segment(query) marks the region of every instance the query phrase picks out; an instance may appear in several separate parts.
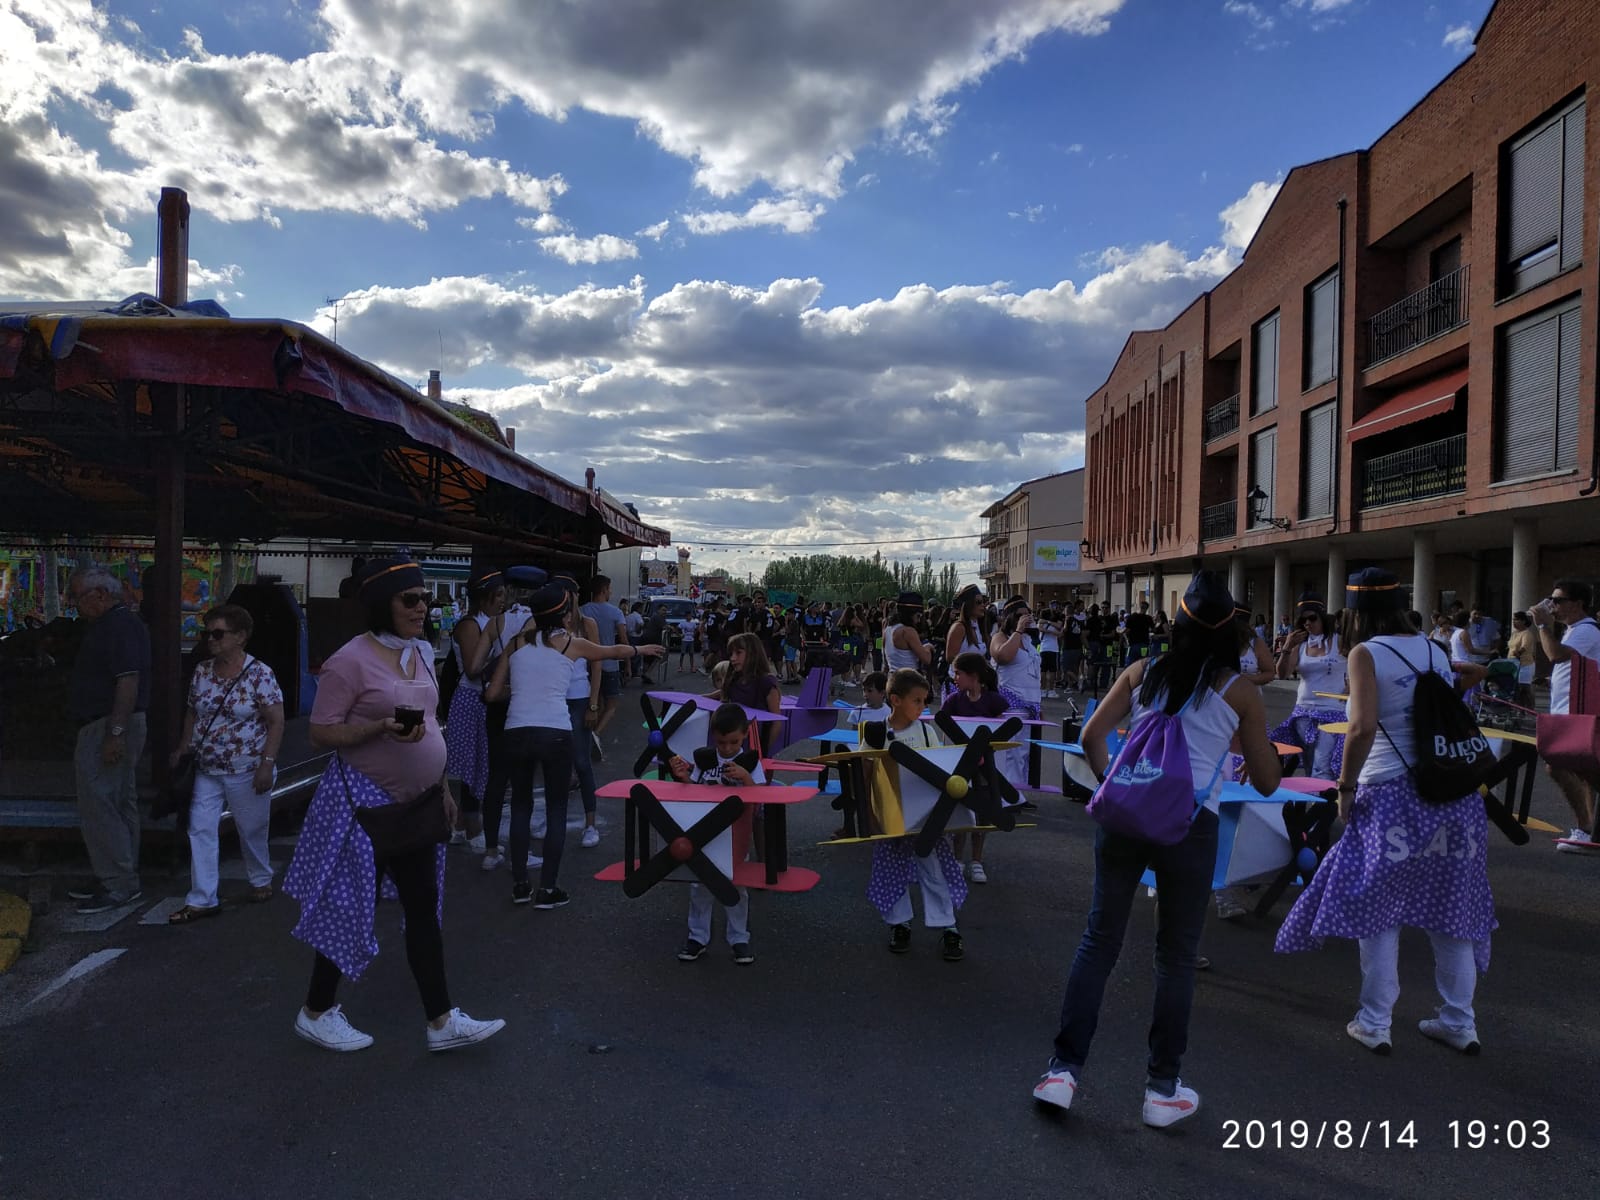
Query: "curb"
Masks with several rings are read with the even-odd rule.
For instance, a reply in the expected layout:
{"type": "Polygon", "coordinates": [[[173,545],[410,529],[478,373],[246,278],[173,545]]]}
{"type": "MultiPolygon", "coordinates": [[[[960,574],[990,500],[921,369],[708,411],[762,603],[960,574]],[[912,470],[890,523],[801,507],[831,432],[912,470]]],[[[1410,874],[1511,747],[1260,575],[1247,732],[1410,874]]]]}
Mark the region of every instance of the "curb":
{"type": "Polygon", "coordinates": [[[29,904],[21,898],[9,892],[0,892],[0,975],[9,970],[19,957],[30,931],[32,914],[29,904]]]}

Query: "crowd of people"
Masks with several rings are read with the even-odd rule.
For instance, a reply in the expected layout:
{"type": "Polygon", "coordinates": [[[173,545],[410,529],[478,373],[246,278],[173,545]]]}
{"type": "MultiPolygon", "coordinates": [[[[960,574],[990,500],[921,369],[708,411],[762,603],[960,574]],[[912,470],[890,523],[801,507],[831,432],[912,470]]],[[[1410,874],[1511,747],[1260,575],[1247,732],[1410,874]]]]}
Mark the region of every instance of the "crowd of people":
{"type": "MultiPolygon", "coordinates": [[[[677,779],[759,784],[760,742],[752,749],[750,711],[780,712],[782,667],[796,629],[795,670],[821,659],[863,686],[855,721],[883,720],[887,737],[933,746],[939,733],[921,717],[931,702],[960,717],[1040,716],[1042,699],[1109,657],[1121,665],[1082,733],[1087,761],[1098,778],[1117,769],[1106,736],[1160,718],[1185,731],[1196,806],[1182,841],[1167,845],[1099,829],[1093,902],[1063,1000],[1061,1026],[1034,1097],[1065,1109],[1072,1104],[1140,876],[1153,869],[1157,888],[1156,985],[1144,1120],[1161,1127],[1192,1114],[1199,1097],[1179,1076],[1217,847],[1217,796],[1225,772],[1269,795],[1279,784],[1281,741],[1300,747],[1311,774],[1335,781],[1345,830],[1285,920],[1276,943],[1283,952],[1314,949],[1330,937],[1357,939],[1362,953],[1359,1005],[1346,1033],[1379,1054],[1391,1050],[1399,928],[1422,927],[1432,940],[1441,1005],[1420,1032],[1468,1054],[1478,1051],[1473,996],[1495,923],[1485,867],[1485,811],[1475,792],[1444,804],[1423,797],[1414,774],[1421,747],[1410,714],[1419,678],[1432,672],[1463,693],[1479,685],[1502,649],[1500,627],[1478,608],[1430,622],[1402,607],[1395,577],[1374,567],[1351,576],[1342,613],[1308,592],[1273,637],[1208,574],[1197,575],[1176,615],[1047,606],[1038,613],[1020,596],[992,602],[971,586],[940,608],[909,592],[868,607],[805,602],[777,612],[760,592],[707,606],[684,622],[681,641],[711,664],[715,761],[668,764],[677,779]],[[1299,680],[1291,716],[1269,732],[1260,689],[1274,678],[1299,680]]],[[[384,558],[363,565],[353,591],[366,625],[323,664],[309,726],[312,745],[335,754],[313,797],[283,889],[301,905],[294,935],[314,951],[310,981],[294,1029],[311,1043],[344,1052],[370,1045],[336,1003],[341,978],[358,978],[377,952],[373,913],[380,893],[404,909],[406,955],[422,1001],[430,1051],[470,1045],[498,1033],[504,1022],[471,1018],[450,999],[440,924],[446,837],[481,851],[484,871],[509,865],[512,903],[550,910],[570,902],[559,881],[572,785],[584,800],[583,846],[598,842],[591,753],[622,692],[622,673],[663,658],[668,638],[611,602],[611,581],[595,576],[583,601],[576,579],[526,568],[482,572],[469,583],[471,613],[453,628],[442,670],[425,635],[430,597],[414,561],[384,558]],[[543,830],[534,828],[535,781],[544,787],[543,830]],[[499,845],[506,793],[511,796],[508,846],[499,845]]],[[[251,614],[226,604],[203,617],[209,656],[191,679],[184,721],[170,752],[173,769],[191,768],[192,887],[171,923],[187,924],[218,913],[217,823],[224,806],[234,815],[254,902],[274,895],[265,838],[285,711],[274,673],[249,653],[251,614]]],[[[134,765],[143,747],[150,681],[149,639],[112,574],[91,568],[74,575],[67,597],[89,624],[71,685],[79,806],[96,884],[76,894],[89,914],[140,898],[134,765]]],[[[988,882],[980,834],[916,855],[909,838],[876,843],[868,897],[888,927],[891,952],[911,949],[914,894],[946,960],[965,956],[958,916],[970,884],[988,882]]],[[[1548,663],[1552,715],[1570,711],[1576,659],[1600,657],[1600,633],[1585,584],[1559,579],[1548,600],[1514,616],[1509,651],[1521,669],[1548,663]]],[[[1561,848],[1591,853],[1597,775],[1551,771],[1577,822],[1561,848]]],[[[691,893],[684,962],[702,957],[711,939],[712,897],[691,893]]],[[[727,910],[727,938],[737,963],[752,963],[747,895],[727,910]]]]}

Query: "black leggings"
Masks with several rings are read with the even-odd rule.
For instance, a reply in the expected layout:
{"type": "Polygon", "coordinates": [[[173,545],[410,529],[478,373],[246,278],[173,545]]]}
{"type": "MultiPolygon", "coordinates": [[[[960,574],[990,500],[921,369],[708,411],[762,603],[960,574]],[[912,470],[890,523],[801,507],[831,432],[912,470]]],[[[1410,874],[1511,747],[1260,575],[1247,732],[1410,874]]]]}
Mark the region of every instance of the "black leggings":
{"type": "MultiPolygon", "coordinates": [[[[385,871],[394,882],[403,909],[407,959],[420,993],[427,1020],[431,1021],[451,1011],[444,968],[442,938],[437,919],[436,847],[431,845],[405,855],[393,857],[378,864],[377,881],[380,892],[385,871]]],[[[309,1011],[319,1013],[333,1007],[342,972],[337,965],[318,951],[315,958],[305,1005],[309,1011]]]]}
{"type": "Polygon", "coordinates": [[[535,772],[542,767],[546,804],[546,832],[543,843],[540,888],[549,889],[556,887],[566,832],[567,810],[574,752],[571,728],[518,727],[506,731],[507,756],[511,782],[510,866],[515,883],[526,883],[535,772]]]}

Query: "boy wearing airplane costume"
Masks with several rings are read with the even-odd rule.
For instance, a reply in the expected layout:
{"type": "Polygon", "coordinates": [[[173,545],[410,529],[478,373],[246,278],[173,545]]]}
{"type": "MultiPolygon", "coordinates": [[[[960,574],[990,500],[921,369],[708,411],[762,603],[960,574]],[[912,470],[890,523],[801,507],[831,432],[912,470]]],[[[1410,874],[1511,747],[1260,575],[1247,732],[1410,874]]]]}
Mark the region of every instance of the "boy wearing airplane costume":
{"type": "MultiPolygon", "coordinates": [[[[717,707],[711,718],[712,746],[697,750],[694,764],[675,754],[666,765],[673,779],[680,783],[745,787],[767,783],[758,753],[748,748],[750,718],[739,704],[728,702],[717,707]]],[[[704,955],[711,940],[715,897],[699,882],[691,883],[687,940],[676,956],[682,962],[693,962],[704,955]]],[[[755,961],[750,945],[748,922],[749,891],[741,886],[737,905],[726,906],[726,936],[736,964],[749,965],[755,961]]]]}
{"type": "MultiPolygon", "coordinates": [[[[959,961],[964,955],[964,943],[957,928],[956,913],[967,897],[967,883],[952,850],[948,836],[941,836],[931,854],[921,857],[915,855],[911,836],[875,843],[867,895],[891,929],[889,950],[902,955],[911,949],[912,885],[921,886],[925,925],[941,932],[942,955],[946,961],[959,961]]],[[[926,679],[914,669],[895,669],[888,686],[889,717],[885,723],[889,740],[904,740],[917,749],[931,749],[944,744],[934,724],[921,720],[930,690],[926,679]]]]}

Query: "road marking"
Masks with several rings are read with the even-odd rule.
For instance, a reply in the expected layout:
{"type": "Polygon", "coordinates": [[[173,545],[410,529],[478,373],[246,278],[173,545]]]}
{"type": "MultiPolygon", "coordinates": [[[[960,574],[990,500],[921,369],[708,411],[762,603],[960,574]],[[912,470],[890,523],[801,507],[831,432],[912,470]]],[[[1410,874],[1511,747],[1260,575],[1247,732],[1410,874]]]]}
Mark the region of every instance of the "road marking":
{"type": "Polygon", "coordinates": [[[125,948],[101,950],[87,956],[57,977],[29,1002],[29,1007],[33,1006],[67,985],[90,974],[107,965],[125,953],[125,948]]]}

